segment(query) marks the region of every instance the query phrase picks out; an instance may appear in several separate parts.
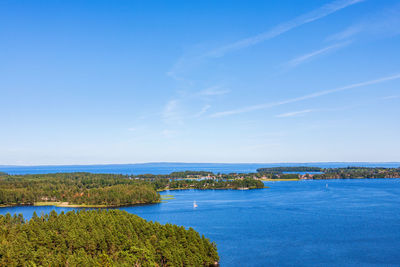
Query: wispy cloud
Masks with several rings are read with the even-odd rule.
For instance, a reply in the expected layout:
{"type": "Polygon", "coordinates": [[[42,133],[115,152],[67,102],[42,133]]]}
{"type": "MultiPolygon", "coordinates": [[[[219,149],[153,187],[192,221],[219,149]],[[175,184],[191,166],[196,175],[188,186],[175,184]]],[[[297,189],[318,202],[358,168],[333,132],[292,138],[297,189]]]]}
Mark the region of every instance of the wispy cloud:
{"type": "Polygon", "coordinates": [[[223,56],[228,53],[244,48],[255,45],[264,41],[271,39],[298,27],[311,22],[315,21],[338,11],[352,5],[365,1],[366,0],[337,0],[322,6],[308,13],[299,16],[289,21],[280,24],[267,31],[251,37],[243,39],[238,41],[218,48],[211,51],[206,54],[207,57],[219,57],[223,56]]]}
{"type": "Polygon", "coordinates": [[[330,36],[325,40],[329,41],[335,41],[346,40],[346,39],[364,36],[365,37],[373,37],[390,36],[400,34],[400,4],[385,9],[374,14],[370,14],[362,20],[348,27],[342,31],[334,34],[330,36]]]}
{"type": "Polygon", "coordinates": [[[217,98],[227,94],[231,91],[219,85],[215,85],[202,90],[192,91],[185,90],[177,91],[177,94],[174,98],[167,101],[161,113],[161,118],[164,123],[172,125],[183,125],[187,119],[199,118],[205,114],[211,107],[211,102],[217,98]]]}
{"type": "Polygon", "coordinates": [[[223,89],[221,86],[215,86],[208,88],[201,91],[198,94],[202,96],[213,96],[224,95],[230,92],[231,91],[227,89],[223,89]]]}
{"type": "Polygon", "coordinates": [[[306,114],[315,111],[311,109],[308,109],[306,110],[297,111],[293,112],[283,113],[276,116],[276,117],[281,118],[288,117],[292,117],[306,114]]]}
{"type": "Polygon", "coordinates": [[[343,42],[328,46],[323,48],[304,55],[295,58],[284,64],[284,67],[288,68],[292,68],[297,66],[310,60],[315,57],[328,53],[341,48],[347,46],[352,42],[348,41],[347,42],[343,42]]]}
{"type": "Polygon", "coordinates": [[[176,81],[187,87],[189,87],[193,85],[193,81],[189,79],[183,77],[182,73],[192,68],[197,65],[201,62],[201,57],[197,56],[189,55],[184,54],[174,63],[170,70],[166,72],[166,75],[170,77],[176,81]]]}
{"type": "Polygon", "coordinates": [[[219,47],[207,51],[202,45],[197,45],[194,50],[186,53],[178,59],[176,63],[172,67],[166,74],[170,77],[183,84],[186,86],[192,86],[194,82],[183,77],[182,73],[183,73],[200,65],[208,59],[221,57],[231,52],[252,46],[265,41],[272,39],[293,29],[325,17],[331,14],[358,3],[364,2],[366,0],[336,0],[309,12],[301,15],[291,20],[284,22],[273,27],[269,30],[253,36],[239,40],[235,42],[219,47]]]}
{"type": "Polygon", "coordinates": [[[306,95],[298,97],[280,101],[263,104],[249,106],[238,109],[236,109],[214,113],[209,116],[213,117],[221,117],[238,114],[244,113],[257,110],[261,110],[278,106],[292,103],[306,100],[334,93],[348,90],[361,87],[382,83],[388,81],[400,79],[400,73],[397,74],[377,79],[349,85],[328,90],[321,91],[306,95]]]}
{"type": "Polygon", "coordinates": [[[395,99],[400,98],[400,95],[394,95],[390,96],[386,96],[381,98],[381,99],[386,100],[395,99]]]}
{"type": "Polygon", "coordinates": [[[326,38],[326,41],[338,41],[347,39],[351,38],[361,32],[365,26],[365,25],[360,24],[358,25],[354,25],[350,26],[344,30],[340,32],[334,34],[326,38]]]}
{"type": "Polygon", "coordinates": [[[162,136],[166,138],[170,138],[174,137],[179,133],[176,131],[168,129],[164,129],[161,133],[162,136]]]}
{"type": "Polygon", "coordinates": [[[197,118],[198,118],[205,114],[211,107],[211,105],[207,104],[205,105],[204,105],[200,111],[193,116],[197,118]]]}
{"type": "Polygon", "coordinates": [[[180,113],[178,109],[179,100],[175,99],[169,100],[166,104],[162,113],[162,117],[164,122],[168,124],[181,124],[183,123],[181,114],[180,113]]]}

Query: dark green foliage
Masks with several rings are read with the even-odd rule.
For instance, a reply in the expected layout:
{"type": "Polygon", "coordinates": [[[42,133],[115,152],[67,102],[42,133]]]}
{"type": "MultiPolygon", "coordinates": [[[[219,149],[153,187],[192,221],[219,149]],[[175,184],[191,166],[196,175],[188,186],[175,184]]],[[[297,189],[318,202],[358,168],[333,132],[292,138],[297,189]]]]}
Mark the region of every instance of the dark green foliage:
{"type": "Polygon", "coordinates": [[[299,178],[299,175],[295,174],[282,174],[284,172],[322,172],[318,174],[308,175],[307,174],[307,178],[318,179],[336,179],[359,178],[400,178],[400,168],[382,168],[360,167],[333,168],[305,167],[276,167],[272,168],[261,168],[256,171],[268,178],[276,179],[278,178],[283,179],[292,179],[299,178]],[[289,178],[291,175],[294,177],[289,178]]]}
{"type": "Polygon", "coordinates": [[[150,180],[157,179],[196,179],[200,178],[205,179],[214,178],[227,179],[250,178],[255,178],[260,176],[259,173],[239,173],[219,174],[215,174],[211,172],[205,171],[185,171],[183,172],[173,172],[169,174],[157,174],[159,175],[151,174],[147,174],[135,175],[134,177],[142,179],[152,179],[150,180]]]}
{"type": "Polygon", "coordinates": [[[38,217],[35,213],[30,221],[25,222],[21,215],[13,217],[9,214],[0,217],[0,266],[210,266],[219,260],[215,245],[192,229],[187,230],[172,224],[163,225],[156,223],[148,222],[135,215],[119,210],[90,210],[57,214],[54,210],[48,215],[38,217]]]}
{"type": "Polygon", "coordinates": [[[279,179],[299,179],[299,175],[294,173],[292,174],[283,174],[279,175],[279,179]]]}
{"type": "Polygon", "coordinates": [[[22,175],[4,176],[0,177],[0,205],[31,205],[35,202],[67,202],[71,204],[100,205],[116,206],[123,205],[129,205],[141,203],[151,203],[158,202],[160,198],[159,194],[155,191],[154,186],[149,182],[141,180],[131,179],[128,176],[108,174],[72,173],[59,173],[57,174],[29,175],[22,175]]]}
{"type": "Polygon", "coordinates": [[[262,182],[252,178],[254,174],[244,174],[240,176],[231,174],[227,175],[222,175],[217,178],[210,172],[196,172],[188,171],[167,175],[168,179],[162,178],[158,175],[145,175],[140,178],[126,175],[110,174],[70,173],[43,174],[37,175],[8,175],[0,177],[0,205],[32,205],[36,202],[63,202],[69,205],[114,206],[155,203],[160,201],[160,196],[156,190],[189,188],[204,189],[218,189],[263,188],[264,186],[262,182]],[[197,176],[202,176],[206,175],[207,179],[187,179],[183,180],[178,177],[197,176]],[[215,177],[211,180],[209,177],[215,177]]]}
{"type": "Polygon", "coordinates": [[[324,174],[317,174],[313,176],[313,179],[340,179],[363,178],[400,178],[400,168],[379,168],[357,167],[348,167],[346,168],[331,168],[323,169],[324,174]]]}
{"type": "MultiPolygon", "coordinates": [[[[247,189],[264,188],[263,182],[255,179],[249,178],[245,178],[241,179],[234,179],[230,180],[220,179],[191,180],[187,179],[181,180],[175,180],[167,181],[161,188],[165,187],[171,189],[187,189],[191,188],[196,189],[240,189],[245,188],[247,189]]],[[[158,182],[163,182],[162,180],[158,182]]]]}

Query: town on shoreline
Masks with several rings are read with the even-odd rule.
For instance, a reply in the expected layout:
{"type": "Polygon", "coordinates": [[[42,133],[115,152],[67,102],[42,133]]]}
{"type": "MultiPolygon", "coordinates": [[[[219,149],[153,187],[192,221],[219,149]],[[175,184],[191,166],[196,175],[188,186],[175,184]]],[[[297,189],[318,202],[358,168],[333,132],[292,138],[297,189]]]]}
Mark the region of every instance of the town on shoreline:
{"type": "Polygon", "coordinates": [[[224,174],[205,171],[193,171],[175,172],[165,175],[144,174],[136,175],[106,174],[97,174],[82,172],[68,173],[12,175],[0,172],[0,207],[26,205],[34,205],[38,206],[49,205],[63,207],[92,208],[115,207],[160,203],[162,200],[159,192],[169,190],[198,189],[198,190],[215,189],[248,190],[265,188],[263,181],[288,181],[330,179],[386,178],[400,178],[400,168],[371,168],[363,167],[325,168],[302,166],[298,167],[283,167],[261,168],[253,173],[236,173],[224,174]]]}
{"type": "Polygon", "coordinates": [[[131,176],[131,178],[138,179],[162,179],[183,180],[187,179],[208,180],[238,180],[251,179],[265,181],[285,181],[308,180],[341,179],[390,178],[400,178],[400,168],[366,167],[354,167],[330,168],[325,168],[306,166],[298,166],[294,167],[278,167],[260,168],[255,171],[257,172],[243,173],[232,173],[226,174],[203,171],[193,171],[175,172],[165,175],[144,174],[131,176]]]}

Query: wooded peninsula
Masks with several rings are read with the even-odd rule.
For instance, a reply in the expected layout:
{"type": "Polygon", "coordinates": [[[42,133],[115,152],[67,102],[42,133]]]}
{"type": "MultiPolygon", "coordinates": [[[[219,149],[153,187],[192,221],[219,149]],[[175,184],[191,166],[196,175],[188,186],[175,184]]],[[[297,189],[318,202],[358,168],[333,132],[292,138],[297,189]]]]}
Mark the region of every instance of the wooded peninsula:
{"type": "Polygon", "coordinates": [[[163,225],[156,222],[149,222],[135,215],[119,210],[112,210],[98,209],[89,211],[81,210],[58,214],[54,211],[39,218],[35,212],[30,221],[25,221],[22,215],[0,215],[0,266],[217,266],[219,259],[215,243],[211,242],[191,228],[187,230],[183,227],[169,224],[163,225]]]}
{"type": "Polygon", "coordinates": [[[400,178],[400,168],[382,168],[378,167],[374,168],[368,167],[356,167],[334,168],[324,168],[304,166],[299,166],[297,167],[281,167],[263,168],[257,169],[257,174],[254,178],[279,179],[346,179],[377,178],[400,178]]]}
{"type": "Polygon", "coordinates": [[[142,175],[134,176],[130,175],[108,174],[78,173],[63,173],[28,175],[12,175],[4,174],[0,176],[0,206],[29,205],[52,205],[70,207],[111,207],[157,203],[162,200],[158,191],[182,189],[245,189],[264,188],[264,184],[260,181],[252,178],[240,179],[226,179],[222,178],[212,179],[209,173],[199,172],[184,172],[182,173],[173,173],[169,175],[160,176],[156,175],[142,175]],[[194,177],[204,177],[204,179],[191,179],[194,177]]]}
{"type": "Polygon", "coordinates": [[[158,191],[186,189],[242,189],[255,189],[264,188],[263,180],[334,179],[377,178],[400,178],[400,168],[379,168],[357,167],[335,168],[324,168],[304,166],[296,167],[281,167],[261,168],[255,173],[246,173],[216,174],[204,171],[193,171],[175,172],[165,175],[144,174],[138,175],[104,174],[96,174],[83,172],[25,175],[9,175],[5,173],[0,173],[0,206],[27,205],[52,205],[70,207],[111,207],[158,203],[162,200],[158,191]]]}

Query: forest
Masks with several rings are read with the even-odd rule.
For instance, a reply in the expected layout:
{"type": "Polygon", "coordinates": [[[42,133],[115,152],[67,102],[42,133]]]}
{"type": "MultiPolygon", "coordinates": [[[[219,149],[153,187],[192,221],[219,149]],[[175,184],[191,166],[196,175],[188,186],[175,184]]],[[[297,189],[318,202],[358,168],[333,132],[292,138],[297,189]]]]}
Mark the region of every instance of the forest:
{"type": "Polygon", "coordinates": [[[264,188],[263,182],[251,178],[235,179],[225,179],[219,178],[211,179],[208,172],[201,173],[183,172],[169,176],[173,178],[146,175],[146,178],[129,175],[111,174],[73,173],[40,174],[30,175],[6,175],[0,176],[0,206],[27,205],[44,205],[49,204],[61,206],[90,207],[111,207],[141,204],[148,204],[160,202],[160,194],[156,191],[180,189],[245,189],[264,188]],[[197,176],[206,175],[206,179],[188,179],[193,175],[197,176]]]}
{"type": "Polygon", "coordinates": [[[57,214],[54,210],[49,214],[39,216],[35,213],[29,221],[25,221],[21,214],[12,216],[9,214],[0,216],[0,266],[212,266],[217,265],[219,258],[215,244],[191,228],[187,229],[171,224],[162,225],[156,222],[149,222],[135,215],[119,210],[112,210],[98,209],[92,210],[73,211],[57,214]]]}
{"type": "Polygon", "coordinates": [[[266,168],[262,168],[258,169],[258,177],[262,176],[271,179],[345,179],[368,178],[400,178],[400,168],[358,167],[330,168],[307,167],[284,167],[266,168]],[[305,172],[306,174],[302,175],[294,173],[284,173],[286,172],[305,172]],[[311,174],[307,174],[307,172],[311,172],[311,174]]]}
{"type": "Polygon", "coordinates": [[[335,168],[323,168],[304,166],[297,167],[284,167],[262,168],[256,173],[244,173],[216,174],[204,171],[196,171],[174,172],[170,174],[156,175],[151,174],[133,175],[111,174],[97,174],[80,172],[26,175],[9,175],[5,173],[0,173],[0,206],[27,205],[45,205],[50,202],[60,206],[93,207],[111,207],[128,205],[157,203],[161,201],[158,191],[182,189],[255,189],[264,188],[263,179],[336,179],[359,178],[400,178],[400,168],[377,168],[357,167],[335,168]],[[299,174],[295,172],[302,172],[307,174],[299,174]]]}
{"type": "Polygon", "coordinates": [[[138,180],[133,180],[121,175],[109,174],[69,173],[58,173],[56,174],[28,175],[12,175],[0,177],[0,205],[32,205],[38,202],[62,202],[70,205],[115,206],[155,203],[160,201],[160,196],[155,190],[153,185],[149,182],[138,180]]]}
{"type": "Polygon", "coordinates": [[[244,178],[242,179],[204,179],[200,180],[190,179],[174,179],[170,180],[166,179],[157,179],[153,181],[154,184],[158,190],[163,190],[167,189],[171,190],[178,189],[260,189],[265,187],[262,181],[251,178],[244,178]]]}
{"type": "Polygon", "coordinates": [[[347,167],[345,168],[331,168],[323,169],[321,174],[317,174],[313,175],[313,179],[340,179],[363,178],[400,178],[400,168],[379,168],[357,167],[347,167]]]}

